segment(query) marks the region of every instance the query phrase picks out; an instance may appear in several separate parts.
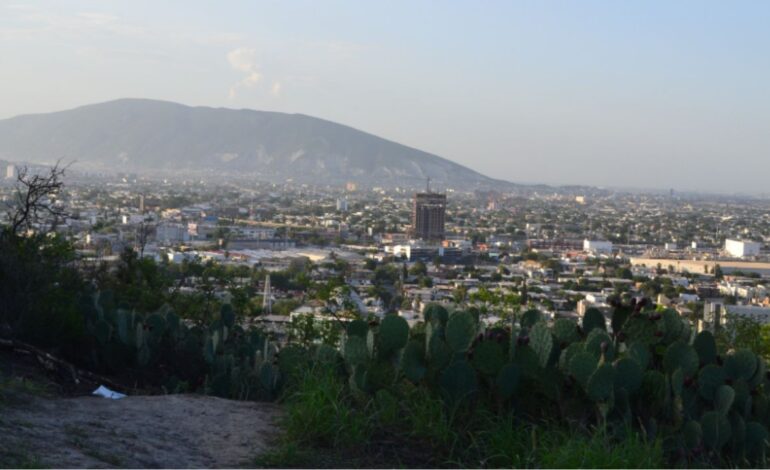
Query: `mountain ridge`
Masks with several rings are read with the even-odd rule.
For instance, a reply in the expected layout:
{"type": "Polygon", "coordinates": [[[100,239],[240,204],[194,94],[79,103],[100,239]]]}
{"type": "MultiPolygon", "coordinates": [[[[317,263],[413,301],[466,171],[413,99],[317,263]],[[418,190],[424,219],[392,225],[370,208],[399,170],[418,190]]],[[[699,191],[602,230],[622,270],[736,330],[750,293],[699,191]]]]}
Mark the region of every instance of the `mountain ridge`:
{"type": "Polygon", "coordinates": [[[500,189],[514,187],[514,183],[491,178],[450,160],[375,135],[346,125],[304,114],[204,106],[189,106],[173,102],[140,98],[123,98],[50,113],[27,114],[0,120],[0,159],[44,163],[61,158],[77,160],[79,165],[92,169],[126,171],[212,171],[224,174],[252,175],[256,178],[335,184],[351,181],[370,186],[421,187],[428,177],[439,187],[462,189],[500,189]]]}

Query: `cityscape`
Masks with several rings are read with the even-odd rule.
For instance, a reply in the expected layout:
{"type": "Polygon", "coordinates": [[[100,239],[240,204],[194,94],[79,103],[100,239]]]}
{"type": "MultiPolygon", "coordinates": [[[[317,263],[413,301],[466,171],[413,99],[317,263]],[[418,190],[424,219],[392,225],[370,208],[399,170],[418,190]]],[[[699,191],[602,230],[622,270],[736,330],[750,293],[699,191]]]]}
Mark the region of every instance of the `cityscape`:
{"type": "Polygon", "coordinates": [[[327,1],[125,2],[31,0],[0,4],[0,393],[0,468],[767,468],[770,464],[770,172],[770,3],[754,1],[536,2],[327,1]]]}
{"type": "MultiPolygon", "coordinates": [[[[528,308],[537,308],[551,320],[566,318],[578,321],[589,307],[611,314],[610,298],[648,297],[697,322],[698,330],[715,328],[715,320],[725,324],[729,316],[748,317],[761,325],[770,322],[770,293],[766,282],[770,274],[770,201],[759,198],[684,196],[675,194],[639,194],[593,189],[589,193],[561,188],[463,192],[458,189],[433,190],[428,179],[424,190],[362,187],[353,180],[340,187],[247,182],[211,185],[201,180],[168,181],[128,174],[97,178],[73,173],[71,182],[50,202],[63,208],[67,216],[39,220],[32,229],[60,233],[72,241],[82,264],[113,266],[127,249],[161,264],[208,263],[239,268],[250,275],[243,283],[219,286],[212,293],[220,302],[231,297],[233,289],[248,291],[249,316],[271,328],[277,337],[285,337],[292,318],[310,313],[318,323],[397,313],[411,324],[424,321],[424,307],[435,302],[450,308],[476,308],[489,328],[528,308]],[[335,298],[317,298],[311,285],[288,289],[274,282],[271,289],[264,290],[271,272],[282,276],[295,263],[309,263],[313,272],[312,285],[340,281],[335,298]],[[276,313],[264,311],[266,304],[278,309],[276,313]],[[400,274],[391,278],[379,276],[392,271],[400,274]]],[[[3,200],[12,200],[18,171],[16,164],[8,164],[3,187],[3,200]]],[[[202,279],[187,279],[185,289],[198,292],[202,279]]]]}

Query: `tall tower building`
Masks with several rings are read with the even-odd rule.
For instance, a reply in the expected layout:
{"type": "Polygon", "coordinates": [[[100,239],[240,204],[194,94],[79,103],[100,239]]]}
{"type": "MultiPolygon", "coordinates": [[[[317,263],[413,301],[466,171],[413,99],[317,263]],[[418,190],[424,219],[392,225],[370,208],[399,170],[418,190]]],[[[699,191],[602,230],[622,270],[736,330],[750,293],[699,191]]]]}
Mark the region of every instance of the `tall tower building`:
{"type": "Polygon", "coordinates": [[[6,179],[14,179],[16,178],[18,173],[15,165],[11,164],[7,166],[6,171],[6,179]]]}
{"type": "Polygon", "coordinates": [[[437,193],[431,192],[429,183],[431,183],[429,178],[426,192],[415,194],[412,218],[412,236],[422,240],[438,241],[443,240],[445,232],[446,195],[437,193]]]}

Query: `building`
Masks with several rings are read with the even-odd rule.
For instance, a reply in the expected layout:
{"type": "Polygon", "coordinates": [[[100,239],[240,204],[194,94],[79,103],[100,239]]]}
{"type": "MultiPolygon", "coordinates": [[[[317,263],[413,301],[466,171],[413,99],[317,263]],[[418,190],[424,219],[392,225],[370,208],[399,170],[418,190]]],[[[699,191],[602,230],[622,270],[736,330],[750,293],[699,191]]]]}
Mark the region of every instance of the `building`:
{"type": "Polygon", "coordinates": [[[761,325],[770,324],[770,308],[762,306],[750,305],[731,305],[725,304],[721,301],[715,301],[713,300],[704,302],[704,308],[703,319],[699,325],[699,330],[706,329],[713,330],[717,325],[724,326],[732,319],[737,318],[741,318],[751,320],[761,325]]]}
{"type": "Polygon", "coordinates": [[[12,164],[7,166],[6,175],[6,179],[15,179],[17,176],[17,170],[15,165],[12,164]]]}
{"type": "Polygon", "coordinates": [[[730,256],[739,257],[758,256],[760,253],[760,243],[751,241],[737,240],[727,239],[725,242],[725,250],[730,256]]]}
{"type": "Polygon", "coordinates": [[[429,262],[433,261],[436,257],[440,257],[442,261],[447,264],[454,264],[458,262],[462,259],[464,253],[462,249],[453,247],[435,246],[422,246],[415,244],[405,244],[385,247],[385,252],[398,258],[403,257],[409,261],[418,261],[429,262]]]}
{"type": "Polygon", "coordinates": [[[179,223],[164,223],[156,226],[156,241],[164,243],[176,243],[189,241],[190,237],[186,225],[179,223]]]}
{"type": "Polygon", "coordinates": [[[430,192],[429,187],[427,192],[415,194],[412,218],[412,236],[417,239],[439,241],[444,239],[445,231],[446,195],[430,192]]]}
{"type": "Polygon", "coordinates": [[[336,210],[339,212],[347,212],[348,210],[348,202],[346,198],[338,198],[336,201],[336,210]]]}
{"type": "Polygon", "coordinates": [[[602,254],[608,254],[612,252],[613,246],[612,242],[607,241],[603,241],[589,240],[585,239],[583,243],[583,251],[596,254],[604,253],[602,254]]]}

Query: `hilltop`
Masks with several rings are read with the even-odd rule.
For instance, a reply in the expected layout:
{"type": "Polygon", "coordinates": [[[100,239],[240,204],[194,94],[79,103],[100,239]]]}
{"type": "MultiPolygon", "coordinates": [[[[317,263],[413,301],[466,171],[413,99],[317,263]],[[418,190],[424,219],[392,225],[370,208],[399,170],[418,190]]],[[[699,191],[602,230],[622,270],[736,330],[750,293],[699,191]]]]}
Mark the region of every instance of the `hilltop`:
{"type": "Polygon", "coordinates": [[[422,187],[429,176],[441,188],[484,189],[513,187],[511,183],[493,179],[449,160],[336,123],[300,114],[187,106],[170,102],[141,99],[121,99],[58,112],[20,116],[0,121],[0,159],[38,163],[52,162],[60,158],[77,161],[79,167],[104,171],[133,171],[214,172],[281,181],[286,179],[317,184],[339,184],[351,181],[368,186],[402,186],[422,187]]]}

